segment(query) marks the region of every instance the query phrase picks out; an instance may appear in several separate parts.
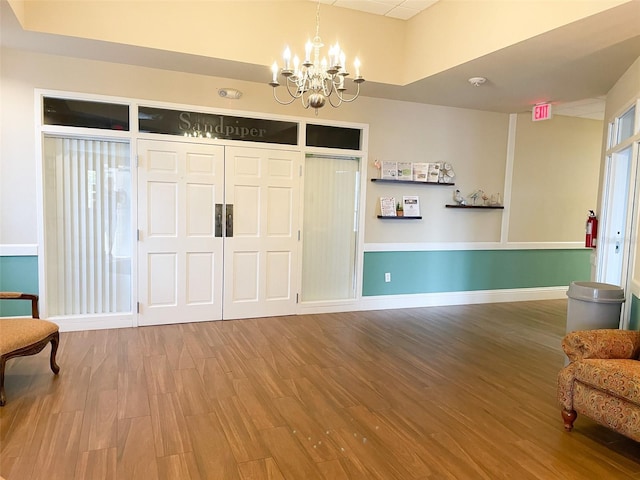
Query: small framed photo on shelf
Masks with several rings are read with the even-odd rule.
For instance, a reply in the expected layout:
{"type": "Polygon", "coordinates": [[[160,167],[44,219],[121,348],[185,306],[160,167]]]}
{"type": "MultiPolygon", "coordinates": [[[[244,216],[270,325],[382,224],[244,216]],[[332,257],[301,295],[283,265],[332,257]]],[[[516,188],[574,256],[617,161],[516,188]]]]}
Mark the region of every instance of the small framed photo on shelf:
{"type": "Polygon", "coordinates": [[[381,216],[386,217],[396,217],[396,201],[395,197],[380,197],[381,216]]]}
{"type": "Polygon", "coordinates": [[[406,217],[419,217],[420,215],[419,196],[403,196],[403,203],[402,203],[404,215],[406,217]]]}

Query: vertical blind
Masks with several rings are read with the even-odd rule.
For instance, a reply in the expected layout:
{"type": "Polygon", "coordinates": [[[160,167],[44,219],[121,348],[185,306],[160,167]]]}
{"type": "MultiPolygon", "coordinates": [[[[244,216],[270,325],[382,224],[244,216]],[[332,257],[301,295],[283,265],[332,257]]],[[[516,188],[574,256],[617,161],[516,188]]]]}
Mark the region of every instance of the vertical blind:
{"type": "Polygon", "coordinates": [[[302,277],[302,301],[324,301],[350,299],[355,297],[357,232],[359,212],[359,159],[355,158],[308,155],[305,159],[302,277]]]}
{"type": "Polygon", "coordinates": [[[50,316],[63,316],[131,312],[131,260],[132,238],[131,215],[131,184],[129,144],[125,142],[47,136],[44,140],[44,159],[45,274],[47,307],[50,316]]]}

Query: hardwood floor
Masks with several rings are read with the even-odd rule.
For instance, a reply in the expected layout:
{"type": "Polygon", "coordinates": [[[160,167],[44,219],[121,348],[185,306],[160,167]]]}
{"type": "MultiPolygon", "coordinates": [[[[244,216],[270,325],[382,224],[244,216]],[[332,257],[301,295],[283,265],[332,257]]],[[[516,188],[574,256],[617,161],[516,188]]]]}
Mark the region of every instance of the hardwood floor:
{"type": "Polygon", "coordinates": [[[53,479],[227,480],[454,479],[640,479],[640,445],[579,415],[573,433],[564,432],[556,397],[556,376],[565,361],[559,345],[565,329],[566,300],[555,300],[270,318],[112,330],[62,333],[58,359],[61,370],[59,377],[50,374],[47,348],[41,354],[9,361],[6,374],[7,405],[0,409],[0,473],[6,480],[53,479]]]}

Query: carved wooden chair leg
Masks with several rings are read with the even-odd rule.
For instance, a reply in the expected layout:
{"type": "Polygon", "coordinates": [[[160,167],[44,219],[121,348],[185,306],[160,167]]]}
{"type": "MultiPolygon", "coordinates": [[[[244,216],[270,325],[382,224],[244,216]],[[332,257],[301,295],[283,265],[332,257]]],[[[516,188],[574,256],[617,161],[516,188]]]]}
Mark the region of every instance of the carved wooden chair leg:
{"type": "Polygon", "coordinates": [[[5,368],[6,360],[3,355],[1,358],[0,356],[0,406],[4,406],[6,402],[5,391],[4,386],[5,368]]]}
{"type": "Polygon", "coordinates": [[[51,341],[51,345],[50,366],[53,373],[57,375],[59,373],[60,369],[56,362],[56,356],[58,348],[59,342],[59,332],[56,331],[52,336],[51,341]]]}
{"type": "Polygon", "coordinates": [[[563,409],[561,413],[564,425],[565,430],[567,431],[571,431],[573,427],[573,425],[577,417],[577,412],[574,410],[569,410],[563,409]]]}

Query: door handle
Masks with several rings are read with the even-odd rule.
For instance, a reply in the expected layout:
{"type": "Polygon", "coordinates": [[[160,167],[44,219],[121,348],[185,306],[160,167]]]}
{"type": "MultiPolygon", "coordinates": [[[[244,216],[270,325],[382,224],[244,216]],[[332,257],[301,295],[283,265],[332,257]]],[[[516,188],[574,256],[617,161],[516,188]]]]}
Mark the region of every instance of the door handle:
{"type": "Polygon", "coordinates": [[[223,233],[222,234],[223,227],[222,223],[223,209],[223,205],[221,204],[215,204],[215,237],[222,237],[223,233]]]}
{"type": "Polygon", "coordinates": [[[233,204],[227,204],[226,207],[226,237],[233,237],[233,204]]]}

